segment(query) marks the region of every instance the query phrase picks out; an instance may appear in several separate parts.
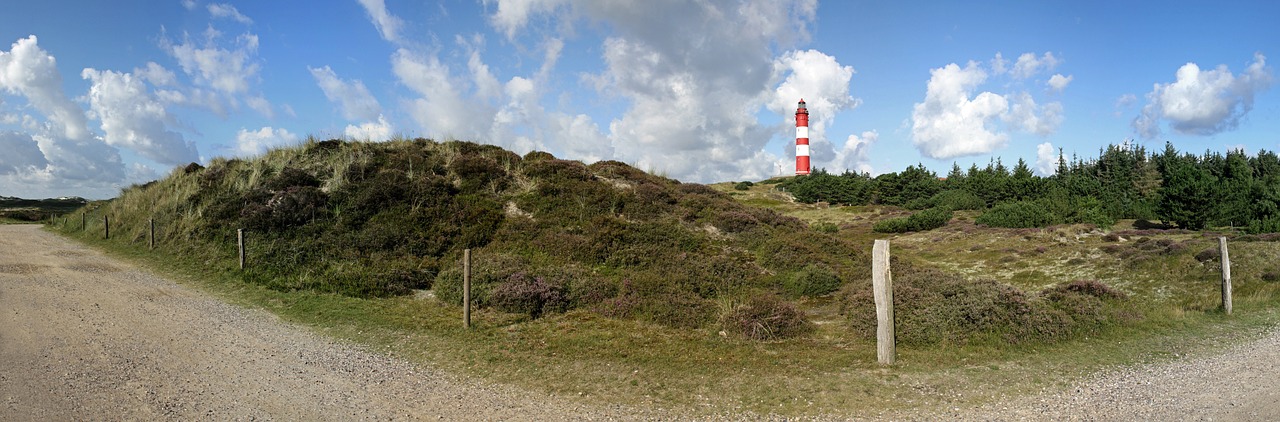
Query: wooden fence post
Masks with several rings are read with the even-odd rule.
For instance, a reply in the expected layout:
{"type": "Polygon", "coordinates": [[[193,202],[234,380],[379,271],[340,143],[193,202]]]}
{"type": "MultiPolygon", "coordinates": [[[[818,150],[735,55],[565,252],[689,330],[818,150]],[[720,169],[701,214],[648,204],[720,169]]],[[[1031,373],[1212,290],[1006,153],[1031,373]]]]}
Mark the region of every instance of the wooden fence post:
{"type": "Polygon", "coordinates": [[[238,257],[239,267],[242,271],[245,267],[245,255],[244,236],[243,229],[237,229],[238,251],[238,257]]]}
{"type": "Polygon", "coordinates": [[[471,322],[470,312],[471,310],[471,289],[470,285],[471,279],[471,248],[464,249],[463,274],[463,278],[464,324],[464,328],[470,328],[471,322]]]}
{"type": "Polygon", "coordinates": [[[154,249],[154,240],[155,242],[154,236],[155,232],[154,227],[154,219],[150,217],[149,222],[149,232],[148,239],[149,249],[154,249]]]}
{"type": "Polygon", "coordinates": [[[82,231],[86,230],[87,224],[86,226],[86,221],[87,211],[86,211],[82,213],[82,224],[81,229],[82,231]]]}
{"type": "Polygon", "coordinates": [[[872,266],[873,293],[875,302],[877,318],[877,354],[878,362],[883,365],[890,365],[894,364],[896,357],[892,278],[891,278],[889,240],[874,240],[872,266]]]}
{"type": "Polygon", "coordinates": [[[104,239],[109,239],[109,219],[107,215],[103,215],[104,223],[104,239]]]}
{"type": "Polygon", "coordinates": [[[1228,316],[1232,313],[1232,291],[1230,267],[1230,261],[1229,257],[1226,237],[1219,237],[1219,242],[1221,258],[1221,268],[1222,280],[1221,285],[1222,305],[1223,309],[1228,316]]]}

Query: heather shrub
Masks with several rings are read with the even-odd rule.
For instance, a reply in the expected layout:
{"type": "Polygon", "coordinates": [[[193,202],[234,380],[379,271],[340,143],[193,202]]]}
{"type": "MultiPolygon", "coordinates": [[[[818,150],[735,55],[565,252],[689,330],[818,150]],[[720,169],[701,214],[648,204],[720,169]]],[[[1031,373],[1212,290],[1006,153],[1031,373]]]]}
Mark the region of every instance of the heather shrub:
{"type": "Polygon", "coordinates": [[[803,296],[814,297],[826,295],[838,290],[842,282],[830,267],[822,264],[810,264],[784,279],[782,287],[784,292],[791,297],[799,297],[803,296]]]}
{"type": "Polygon", "coordinates": [[[812,224],[811,227],[814,230],[822,233],[833,234],[839,232],[839,227],[836,223],[828,222],[818,222],[812,224]]]}
{"type": "Polygon", "coordinates": [[[562,312],[567,308],[568,302],[564,291],[564,287],[547,281],[543,277],[531,276],[524,272],[518,272],[509,276],[507,280],[493,287],[489,294],[489,303],[494,307],[505,312],[526,314],[535,319],[549,312],[562,312]]]}
{"type": "Polygon", "coordinates": [[[1013,228],[1027,228],[1044,227],[1061,222],[1059,218],[1051,213],[1048,209],[1034,202],[1026,201],[999,203],[975,219],[976,224],[992,227],[1013,228]]]}
{"type": "Polygon", "coordinates": [[[1221,254],[1219,247],[1215,246],[1214,247],[1210,247],[1197,252],[1194,256],[1196,260],[1202,263],[1206,263],[1220,260],[1221,254]]]}
{"type": "MultiPolygon", "coordinates": [[[[500,284],[509,280],[512,275],[529,269],[528,261],[521,257],[500,253],[485,253],[473,250],[471,289],[471,298],[474,306],[483,307],[491,306],[491,291],[500,284]]],[[[438,274],[433,284],[433,289],[437,298],[446,303],[461,304],[463,297],[463,270],[460,255],[458,261],[444,269],[438,274]]]]}
{"type": "Polygon", "coordinates": [[[740,211],[724,211],[714,214],[711,220],[712,225],[725,232],[734,233],[745,231],[757,226],[759,222],[754,216],[748,213],[740,211]]]}
{"type": "Polygon", "coordinates": [[[931,230],[944,226],[953,216],[952,211],[941,208],[933,208],[926,210],[917,212],[907,217],[889,219],[880,221],[873,226],[873,231],[883,233],[898,233],[931,230]]]}
{"type": "Polygon", "coordinates": [[[734,306],[720,318],[720,324],[724,330],[752,340],[772,340],[789,338],[804,334],[812,330],[811,324],[807,321],[803,312],[794,305],[773,294],[764,293],[753,295],[741,304],[734,306]]]}
{"type": "Polygon", "coordinates": [[[617,296],[603,301],[595,306],[596,311],[607,317],[643,320],[675,328],[699,328],[712,319],[714,310],[713,303],[693,292],[681,289],[679,285],[668,282],[662,278],[651,273],[637,272],[630,278],[623,280],[617,296]]]}

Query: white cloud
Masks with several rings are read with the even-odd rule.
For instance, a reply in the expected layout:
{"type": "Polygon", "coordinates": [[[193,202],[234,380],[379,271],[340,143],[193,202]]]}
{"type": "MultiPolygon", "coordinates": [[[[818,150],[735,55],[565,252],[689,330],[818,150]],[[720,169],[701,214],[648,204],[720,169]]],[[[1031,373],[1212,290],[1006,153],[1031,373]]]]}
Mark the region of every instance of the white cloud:
{"type": "Polygon", "coordinates": [[[486,132],[483,128],[489,127],[493,113],[477,103],[465,100],[459,88],[464,88],[452,80],[448,67],[442,63],[434,56],[424,57],[400,48],[392,57],[393,72],[400,81],[421,97],[409,100],[405,105],[414,120],[433,137],[475,138],[486,132]]]}
{"type": "Polygon", "coordinates": [[[297,144],[299,140],[298,136],[282,128],[274,129],[268,126],[255,131],[251,131],[244,129],[240,129],[236,137],[237,149],[242,156],[251,156],[261,154],[269,149],[297,144]]]}
{"type": "Polygon", "coordinates": [[[953,63],[942,68],[932,69],[924,102],[914,104],[912,133],[913,143],[922,154],[931,158],[942,159],[989,152],[1006,144],[1009,135],[995,132],[989,125],[1008,111],[1009,105],[1005,97],[989,92],[983,92],[971,99],[970,95],[974,89],[986,80],[987,75],[976,63],[970,62],[964,69],[953,63]]]}
{"type": "Polygon", "coordinates": [[[835,172],[846,170],[861,174],[870,174],[874,173],[874,169],[870,165],[870,147],[878,141],[878,132],[874,131],[865,131],[859,136],[855,134],[848,137],[840,151],[837,154],[832,171],[835,172]]]}
{"type": "Polygon", "coordinates": [[[182,0],[181,2],[184,7],[188,10],[193,10],[197,7],[198,3],[194,0],[182,0]]]}
{"type": "Polygon", "coordinates": [[[1008,61],[1004,59],[1001,53],[997,52],[995,56],[991,61],[991,67],[993,71],[996,75],[1001,75],[1007,72],[1007,67],[1008,61]]]}
{"type": "Polygon", "coordinates": [[[566,0],[483,0],[486,5],[497,3],[497,8],[489,18],[491,25],[503,32],[509,39],[515,37],[515,33],[523,28],[532,15],[539,13],[547,13],[566,3],[566,0]]]}
{"type": "Polygon", "coordinates": [[[214,18],[221,18],[230,19],[243,24],[248,25],[253,23],[252,19],[249,18],[237,10],[233,5],[220,3],[212,3],[207,5],[207,9],[214,18]]]}
{"type": "Polygon", "coordinates": [[[399,18],[389,13],[383,0],[359,0],[359,2],[365,9],[371,21],[378,30],[383,39],[393,42],[400,42],[400,31],[403,25],[403,21],[399,18]]]}
{"type": "Polygon", "coordinates": [[[1055,74],[1049,79],[1048,84],[1053,92],[1061,93],[1073,80],[1073,75],[1064,76],[1060,74],[1055,74]]]}
{"type": "Polygon", "coordinates": [[[327,99],[338,104],[342,115],[349,120],[360,120],[371,121],[377,119],[382,111],[379,103],[360,80],[346,81],[339,78],[328,65],[321,68],[308,68],[327,99]]]}
{"type": "Polygon", "coordinates": [[[101,122],[101,129],[105,132],[104,141],[110,145],[127,148],[159,163],[170,165],[176,165],[196,161],[198,157],[194,143],[185,140],[181,134],[168,130],[166,125],[175,122],[161,102],[149,93],[141,78],[128,73],[119,73],[112,71],[99,71],[88,67],[82,73],[82,78],[91,81],[88,97],[91,114],[101,122]]]}
{"type": "Polygon", "coordinates": [[[87,120],[82,110],[65,95],[62,86],[62,78],[56,66],[56,59],[39,47],[37,37],[33,35],[14,42],[8,52],[0,51],[0,89],[23,96],[59,130],[61,136],[72,139],[84,139],[88,137],[87,120]]]}
{"type": "Polygon", "coordinates": [[[1056,174],[1059,155],[1059,153],[1049,141],[1041,144],[1037,145],[1037,152],[1036,169],[1039,174],[1043,176],[1047,176],[1056,174]]]}
{"type": "Polygon", "coordinates": [[[30,173],[45,168],[48,162],[35,139],[28,134],[10,131],[0,131],[0,151],[4,151],[0,156],[0,175],[7,175],[21,173],[30,173]]]}
{"type": "Polygon", "coordinates": [[[148,62],[145,67],[134,69],[133,74],[138,76],[155,86],[169,86],[176,85],[177,81],[176,76],[173,72],[153,62],[148,62]]]}
{"type": "Polygon", "coordinates": [[[1063,108],[1061,102],[1051,102],[1042,106],[1038,105],[1029,93],[1023,92],[1012,96],[1012,103],[1008,113],[1002,116],[1003,120],[1015,128],[1042,136],[1046,136],[1056,131],[1063,121],[1063,108]]]}
{"type": "Polygon", "coordinates": [[[391,138],[393,129],[384,116],[379,115],[376,121],[371,121],[358,125],[348,125],[345,129],[344,133],[346,137],[354,140],[365,141],[384,141],[391,138]]]}
{"type": "Polygon", "coordinates": [[[1010,73],[1014,78],[1021,79],[1027,79],[1042,71],[1048,71],[1052,70],[1061,63],[1061,59],[1056,58],[1051,52],[1047,52],[1038,58],[1034,53],[1025,53],[1019,56],[1010,73]]]}
{"type": "Polygon", "coordinates": [[[1252,110],[1255,94],[1270,88],[1272,81],[1272,73],[1261,53],[1255,53],[1254,59],[1240,75],[1235,75],[1223,64],[1212,70],[1202,70],[1196,63],[1188,63],[1177,70],[1175,83],[1155,84],[1152,91],[1146,95],[1147,103],[1132,124],[1136,131],[1145,138],[1152,138],[1160,135],[1161,121],[1168,121],[1175,132],[1193,135],[1211,135],[1237,128],[1241,119],[1252,110]]]}
{"type": "Polygon", "coordinates": [[[245,98],[246,105],[251,109],[257,112],[268,119],[275,120],[275,112],[273,107],[265,97],[259,96],[249,96],[245,98]]]}
{"type": "Polygon", "coordinates": [[[256,59],[259,38],[249,32],[236,37],[233,48],[225,48],[216,44],[220,34],[209,27],[204,44],[199,45],[188,37],[179,44],[175,44],[166,38],[162,38],[160,45],[169,54],[176,59],[185,73],[194,78],[198,84],[210,87],[225,94],[242,94],[248,92],[251,80],[255,78],[261,66],[256,59]]]}

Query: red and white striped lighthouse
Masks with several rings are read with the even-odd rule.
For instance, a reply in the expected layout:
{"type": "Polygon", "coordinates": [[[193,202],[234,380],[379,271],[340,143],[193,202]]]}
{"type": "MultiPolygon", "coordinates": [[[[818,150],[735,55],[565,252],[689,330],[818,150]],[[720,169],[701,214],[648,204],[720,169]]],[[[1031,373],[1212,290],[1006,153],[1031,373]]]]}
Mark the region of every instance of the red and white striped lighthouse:
{"type": "Polygon", "coordinates": [[[808,128],[808,112],[804,101],[802,98],[799,102],[795,117],[796,125],[796,175],[805,175],[810,174],[809,139],[808,128]]]}

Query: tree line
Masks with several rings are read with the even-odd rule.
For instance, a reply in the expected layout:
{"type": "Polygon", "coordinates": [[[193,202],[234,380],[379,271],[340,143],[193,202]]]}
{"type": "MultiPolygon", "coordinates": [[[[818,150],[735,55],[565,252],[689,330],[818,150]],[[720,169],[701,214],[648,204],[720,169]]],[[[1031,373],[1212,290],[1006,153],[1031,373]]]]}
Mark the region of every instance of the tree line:
{"type": "Polygon", "coordinates": [[[1108,228],[1119,219],[1158,221],[1192,231],[1210,227],[1238,227],[1251,233],[1280,232],[1280,157],[1274,152],[1263,150],[1253,157],[1239,150],[1222,153],[1207,151],[1201,155],[1179,152],[1168,142],[1162,152],[1149,153],[1144,146],[1110,145],[1100,150],[1098,158],[1084,159],[1074,156],[1069,161],[1060,150],[1056,173],[1048,177],[1037,176],[1022,158],[1010,169],[997,157],[982,168],[975,164],[965,170],[955,164],[944,178],[918,164],[899,172],[876,176],[847,172],[836,176],[821,169],[806,177],[795,177],[779,185],[803,203],[824,202],[849,205],[893,205],[915,210],[982,210],[977,223],[997,227],[1039,227],[1067,223],[1089,223],[1108,228]]]}

